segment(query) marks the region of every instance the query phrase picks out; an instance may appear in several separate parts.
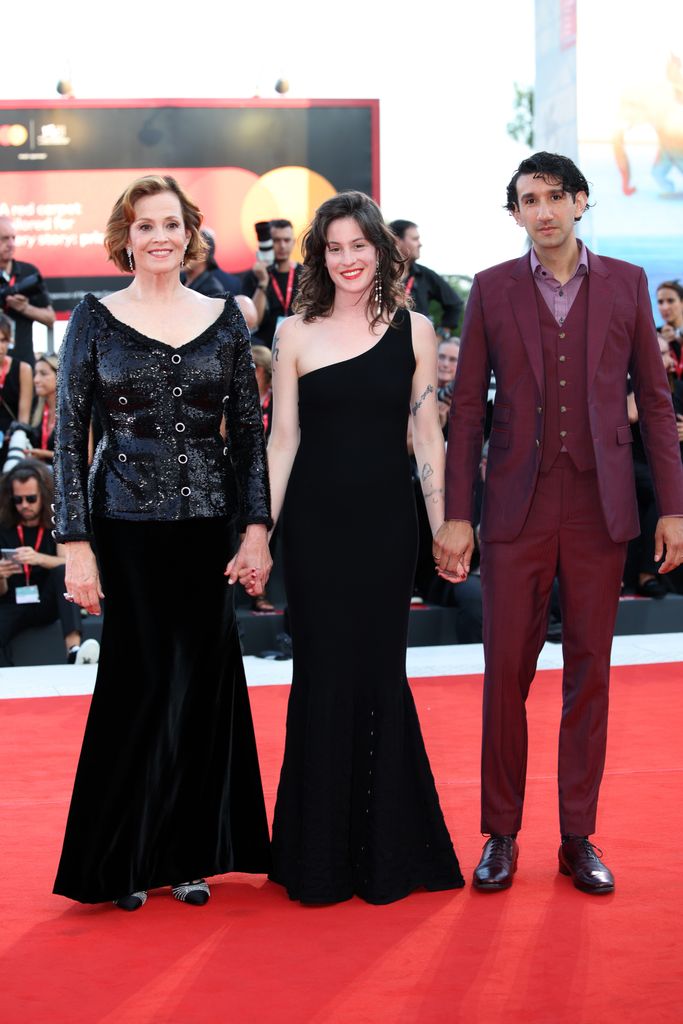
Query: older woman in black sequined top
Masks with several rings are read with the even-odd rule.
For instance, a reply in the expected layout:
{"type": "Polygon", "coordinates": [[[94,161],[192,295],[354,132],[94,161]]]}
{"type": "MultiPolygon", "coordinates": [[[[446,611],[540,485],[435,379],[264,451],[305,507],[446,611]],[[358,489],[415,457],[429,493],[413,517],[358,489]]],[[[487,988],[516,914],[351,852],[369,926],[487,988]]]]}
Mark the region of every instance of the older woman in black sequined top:
{"type": "Polygon", "coordinates": [[[105,246],[119,269],[135,274],[132,284],[100,301],[89,294],[74,311],[60,355],[56,440],[56,538],[67,547],[67,594],[88,611],[96,614],[106,593],[106,611],[98,675],[78,769],[55,892],[86,903],[112,900],[128,911],[143,906],[149,889],[170,885],[177,900],[202,905],[210,896],[203,876],[233,871],[262,872],[268,870],[268,832],[230,585],[240,579],[252,595],[263,591],[271,567],[266,535],[271,522],[263,429],[248,333],[235,300],[209,298],[182,286],[179,274],[185,258],[199,258],[201,213],[172,177],[148,176],[134,181],[117,201],[107,227],[105,246]],[[104,431],[89,469],[88,431],[94,411],[104,431]],[[231,554],[231,522],[236,519],[243,536],[237,555],[231,554]]]}

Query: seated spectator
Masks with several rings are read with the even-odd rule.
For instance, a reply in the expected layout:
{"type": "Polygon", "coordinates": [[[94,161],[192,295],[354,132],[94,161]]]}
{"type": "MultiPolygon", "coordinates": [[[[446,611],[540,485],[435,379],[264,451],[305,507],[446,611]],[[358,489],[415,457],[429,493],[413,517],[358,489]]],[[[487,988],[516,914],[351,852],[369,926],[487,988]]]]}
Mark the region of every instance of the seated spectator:
{"type": "Polygon", "coordinates": [[[440,342],[438,349],[437,383],[438,387],[437,394],[440,423],[446,440],[448,436],[448,419],[460,348],[460,339],[454,336],[440,342]]]}
{"type": "Polygon", "coordinates": [[[8,649],[13,638],[28,628],[51,624],[60,618],[68,663],[96,663],[99,656],[99,643],[92,639],[82,642],[82,620],[79,608],[65,599],[65,553],[62,545],[57,545],[52,537],[51,507],[53,496],[53,481],[51,473],[38,461],[23,460],[0,479],[0,547],[2,551],[0,562],[0,665],[12,665],[8,649]]]}
{"type": "Polygon", "coordinates": [[[0,466],[4,462],[10,425],[16,421],[26,424],[29,420],[33,398],[33,373],[30,365],[11,357],[8,352],[12,337],[12,321],[6,316],[0,313],[0,466]]]}
{"type": "Polygon", "coordinates": [[[34,371],[34,388],[37,401],[31,421],[31,437],[32,447],[27,451],[27,455],[40,460],[51,466],[54,455],[54,429],[55,425],[58,358],[53,354],[37,356],[34,371]]]}
{"type": "Polygon", "coordinates": [[[660,312],[663,318],[663,324],[657,328],[658,334],[667,342],[676,364],[674,370],[678,379],[683,378],[683,360],[682,356],[683,334],[683,286],[677,279],[661,283],[657,290],[657,300],[660,312]]]}

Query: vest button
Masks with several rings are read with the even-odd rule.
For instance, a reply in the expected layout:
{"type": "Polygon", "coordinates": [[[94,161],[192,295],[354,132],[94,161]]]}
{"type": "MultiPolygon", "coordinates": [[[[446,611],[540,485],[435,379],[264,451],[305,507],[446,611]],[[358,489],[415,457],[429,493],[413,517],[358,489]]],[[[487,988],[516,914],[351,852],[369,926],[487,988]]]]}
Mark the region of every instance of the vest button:
{"type": "Polygon", "coordinates": [[[560,355],[559,357],[559,361],[561,362],[565,362],[566,360],[566,356],[564,355],[560,355]]]}
{"type": "Polygon", "coordinates": [[[563,406],[560,407],[560,412],[562,413],[566,413],[567,409],[567,407],[563,406]]]}
{"type": "Polygon", "coordinates": [[[560,380],[559,385],[560,383],[560,387],[565,387],[567,382],[563,379],[564,380],[560,380]]]}
{"type": "Polygon", "coordinates": [[[537,409],[537,413],[541,414],[543,410],[542,411],[542,406],[538,406],[537,409]]]}
{"type": "Polygon", "coordinates": [[[566,332],[563,331],[559,333],[559,337],[560,339],[564,339],[566,336],[566,332]]]}
{"type": "Polygon", "coordinates": [[[560,432],[560,437],[564,438],[567,434],[567,431],[565,430],[561,431],[560,432]]]}

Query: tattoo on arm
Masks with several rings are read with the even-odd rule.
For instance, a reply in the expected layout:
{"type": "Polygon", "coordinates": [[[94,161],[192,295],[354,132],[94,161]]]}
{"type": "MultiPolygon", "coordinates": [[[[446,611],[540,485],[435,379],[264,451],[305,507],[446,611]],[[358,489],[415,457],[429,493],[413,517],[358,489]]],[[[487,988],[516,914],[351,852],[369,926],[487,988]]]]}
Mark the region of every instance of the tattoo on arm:
{"type": "Polygon", "coordinates": [[[425,463],[422,470],[421,479],[424,484],[433,474],[433,469],[429,463],[425,463]]]}
{"type": "Polygon", "coordinates": [[[276,333],[273,341],[272,350],[272,369],[275,370],[275,365],[279,360],[279,347],[280,339],[278,334],[276,333]]]}
{"type": "Polygon", "coordinates": [[[439,496],[441,496],[445,493],[443,488],[433,488],[432,490],[428,491],[423,490],[423,496],[426,503],[430,498],[433,504],[437,504],[440,500],[439,496]]]}
{"type": "Polygon", "coordinates": [[[433,393],[435,389],[433,385],[429,384],[423,392],[419,398],[411,407],[411,412],[414,417],[423,403],[430,393],[433,393]]]}

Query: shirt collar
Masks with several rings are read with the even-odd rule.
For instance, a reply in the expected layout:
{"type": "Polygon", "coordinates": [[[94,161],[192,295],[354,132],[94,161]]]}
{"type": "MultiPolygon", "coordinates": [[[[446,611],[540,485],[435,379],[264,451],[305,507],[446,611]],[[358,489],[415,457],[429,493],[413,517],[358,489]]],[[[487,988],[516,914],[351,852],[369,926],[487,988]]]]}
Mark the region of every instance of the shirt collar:
{"type": "MultiPolygon", "coordinates": [[[[588,250],[580,239],[577,239],[579,250],[579,257],[573,278],[578,275],[589,274],[588,250]]],[[[553,274],[545,268],[544,268],[532,246],[530,252],[530,259],[532,272],[535,277],[539,277],[544,269],[549,277],[554,278],[553,274]]]]}

